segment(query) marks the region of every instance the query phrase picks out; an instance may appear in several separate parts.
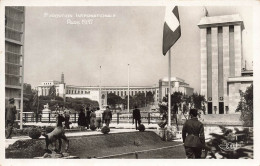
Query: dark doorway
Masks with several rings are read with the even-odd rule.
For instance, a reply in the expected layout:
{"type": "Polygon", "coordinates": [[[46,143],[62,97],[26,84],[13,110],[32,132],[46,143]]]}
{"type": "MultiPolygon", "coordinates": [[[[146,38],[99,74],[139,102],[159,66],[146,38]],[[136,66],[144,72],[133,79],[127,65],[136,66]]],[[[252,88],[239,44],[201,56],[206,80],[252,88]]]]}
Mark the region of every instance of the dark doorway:
{"type": "Polygon", "coordinates": [[[208,102],[208,114],[212,114],[212,102],[208,102]]]}
{"type": "Polygon", "coordinates": [[[219,102],[219,114],[224,114],[224,102],[219,102]]]}

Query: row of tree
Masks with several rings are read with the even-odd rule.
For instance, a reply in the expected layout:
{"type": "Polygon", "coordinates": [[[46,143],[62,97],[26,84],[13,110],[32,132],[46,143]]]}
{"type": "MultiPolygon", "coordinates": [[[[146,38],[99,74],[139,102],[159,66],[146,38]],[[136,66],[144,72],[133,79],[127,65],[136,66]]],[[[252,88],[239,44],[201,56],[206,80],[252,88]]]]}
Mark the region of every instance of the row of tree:
{"type": "MultiPolygon", "coordinates": [[[[135,106],[140,107],[144,107],[149,104],[152,104],[154,101],[154,94],[150,91],[146,93],[138,93],[133,96],[129,96],[129,105],[130,109],[133,109],[135,106]]],[[[121,105],[125,106],[123,107],[126,108],[127,108],[128,98],[128,96],[126,96],[123,98],[113,93],[109,93],[107,96],[107,103],[113,108],[111,109],[115,109],[121,105]]]]}
{"type": "MultiPolygon", "coordinates": [[[[187,113],[190,108],[194,108],[200,110],[205,110],[205,108],[202,103],[206,102],[205,101],[205,97],[204,96],[197,93],[194,93],[190,96],[186,95],[181,92],[174,92],[171,96],[171,104],[173,112],[182,111],[183,114],[187,113]]],[[[159,104],[160,112],[162,113],[166,113],[167,115],[168,109],[168,96],[165,96],[162,101],[163,102],[159,104]]]]}

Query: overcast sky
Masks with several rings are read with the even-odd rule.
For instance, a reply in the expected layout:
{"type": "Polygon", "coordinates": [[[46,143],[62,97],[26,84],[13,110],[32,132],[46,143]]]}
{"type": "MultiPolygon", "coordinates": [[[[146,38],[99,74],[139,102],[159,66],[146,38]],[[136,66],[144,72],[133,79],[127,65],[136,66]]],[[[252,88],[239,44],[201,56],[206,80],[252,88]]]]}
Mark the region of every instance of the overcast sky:
{"type": "MultiPolygon", "coordinates": [[[[162,56],[162,41],[165,7],[26,7],[25,34],[25,82],[30,84],[34,87],[46,80],[60,80],[62,71],[65,75],[65,83],[72,85],[77,85],[94,86],[99,84],[99,66],[102,66],[102,85],[112,86],[123,85],[127,86],[127,64],[130,64],[130,85],[141,86],[150,86],[158,83],[159,79],[168,76],[168,56],[162,56]],[[110,18],[81,18],[76,17],[75,14],[105,14],[111,16],[110,18]],[[80,22],[80,24],[69,24],[70,20],[80,22]],[[87,22],[93,24],[82,24],[82,20],[87,22]],[[54,18],[54,16],[64,16],[61,18],[54,18]]],[[[203,7],[179,7],[182,36],[172,48],[172,76],[181,78],[198,92],[200,91],[200,33],[197,25],[204,14],[203,7]]],[[[211,7],[207,7],[210,16],[234,14],[240,14],[244,22],[245,28],[243,31],[243,55],[247,62],[248,68],[252,68],[252,7],[211,7]]]]}

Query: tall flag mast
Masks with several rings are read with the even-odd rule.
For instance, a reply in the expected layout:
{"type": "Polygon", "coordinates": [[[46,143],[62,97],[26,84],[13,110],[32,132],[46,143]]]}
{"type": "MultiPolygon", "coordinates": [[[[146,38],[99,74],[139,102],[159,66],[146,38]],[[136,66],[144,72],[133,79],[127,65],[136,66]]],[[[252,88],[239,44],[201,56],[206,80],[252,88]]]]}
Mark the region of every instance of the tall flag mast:
{"type": "Polygon", "coordinates": [[[99,108],[101,109],[102,104],[101,103],[101,65],[100,67],[100,72],[99,70],[100,74],[99,72],[100,75],[99,78],[100,76],[99,80],[100,78],[99,83],[99,108]]]}
{"type": "Polygon", "coordinates": [[[128,102],[127,109],[129,114],[130,110],[130,102],[129,104],[130,100],[129,98],[130,94],[130,83],[129,76],[130,78],[129,69],[129,63],[128,66],[128,99],[126,100],[128,100],[127,104],[128,102]]]}
{"type": "Polygon", "coordinates": [[[178,7],[176,6],[168,6],[167,8],[166,6],[165,18],[163,34],[163,46],[162,51],[164,56],[168,51],[169,56],[168,63],[168,87],[169,85],[168,92],[168,126],[171,126],[171,48],[181,36],[181,31],[179,18],[178,7]]]}

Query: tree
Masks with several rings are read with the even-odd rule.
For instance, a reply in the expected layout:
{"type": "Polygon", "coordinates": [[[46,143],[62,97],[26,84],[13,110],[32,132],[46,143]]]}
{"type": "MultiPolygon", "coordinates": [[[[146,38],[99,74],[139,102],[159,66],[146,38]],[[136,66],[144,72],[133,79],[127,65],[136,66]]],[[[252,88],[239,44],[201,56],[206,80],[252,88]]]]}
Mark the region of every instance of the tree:
{"type": "Polygon", "coordinates": [[[236,112],[241,112],[241,114],[240,119],[244,122],[244,126],[248,126],[249,127],[253,126],[253,84],[251,84],[250,87],[247,88],[245,92],[239,91],[240,93],[240,102],[239,102],[237,107],[236,112]]]}
{"type": "Polygon", "coordinates": [[[117,105],[122,104],[123,104],[123,99],[119,96],[113,93],[109,93],[107,96],[107,101],[108,105],[109,105],[115,109],[117,105]]]}
{"type": "Polygon", "coordinates": [[[138,107],[144,107],[146,102],[145,93],[138,93],[133,97],[134,101],[134,105],[138,107]]]}
{"type": "Polygon", "coordinates": [[[178,105],[182,102],[183,94],[180,92],[174,92],[171,96],[171,104],[172,106],[177,105],[178,105]]]}
{"type": "Polygon", "coordinates": [[[146,104],[149,104],[154,102],[154,94],[150,91],[146,93],[146,104]]]}
{"type": "Polygon", "coordinates": [[[205,97],[204,96],[197,93],[193,93],[192,98],[192,99],[194,106],[195,109],[202,109],[202,107],[201,103],[205,101],[205,97]]]}
{"type": "MultiPolygon", "coordinates": [[[[132,96],[129,96],[129,105],[130,109],[133,108],[134,108],[134,100],[132,96]]],[[[128,96],[124,96],[126,97],[122,100],[122,104],[124,104],[124,107],[127,108],[128,96]]]]}
{"type": "Polygon", "coordinates": [[[49,92],[49,96],[53,98],[55,98],[56,94],[56,90],[55,85],[54,85],[50,87],[49,92]]]}

